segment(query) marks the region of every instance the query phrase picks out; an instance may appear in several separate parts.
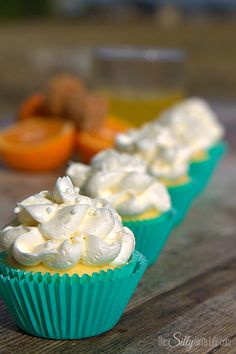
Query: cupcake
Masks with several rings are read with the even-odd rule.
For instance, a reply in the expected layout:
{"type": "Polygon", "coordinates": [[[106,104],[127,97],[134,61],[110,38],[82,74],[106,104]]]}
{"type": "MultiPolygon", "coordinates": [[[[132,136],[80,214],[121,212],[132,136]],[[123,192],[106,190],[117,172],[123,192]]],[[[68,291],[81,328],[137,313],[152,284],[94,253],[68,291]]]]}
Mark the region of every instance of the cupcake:
{"type": "Polygon", "coordinates": [[[226,148],[225,144],[222,140],[224,133],[224,129],[218,120],[216,116],[208,104],[203,99],[197,98],[190,98],[177,105],[173,108],[162,113],[162,114],[158,120],[158,122],[169,128],[178,140],[191,150],[191,162],[189,172],[191,177],[196,180],[198,187],[197,193],[202,191],[207,184],[218,162],[224,154],[226,148]]]}
{"type": "Polygon", "coordinates": [[[169,195],[165,186],[147,173],[145,162],[139,158],[128,154],[118,152],[114,150],[106,150],[98,154],[92,159],[90,166],[86,166],[78,163],[72,163],[67,170],[67,174],[72,180],[75,186],[80,187],[83,194],[87,195],[93,198],[105,198],[118,212],[122,218],[123,224],[129,227],[134,233],[136,241],[136,249],[147,257],[149,264],[154,263],[164,245],[173,225],[174,214],[171,208],[171,203],[169,195]]]}
{"type": "Polygon", "coordinates": [[[117,135],[116,146],[118,150],[140,157],[146,162],[148,173],[160,181],[166,186],[171,197],[172,206],[176,209],[176,219],[175,223],[177,224],[182,220],[191,204],[195,191],[195,185],[188,173],[190,154],[190,149],[177,141],[175,137],[169,129],[155,122],[144,125],[141,129],[134,130],[130,130],[126,133],[117,135]]]}
{"type": "Polygon", "coordinates": [[[80,195],[78,188],[74,187],[69,177],[64,177],[57,180],[53,193],[43,191],[17,204],[15,211],[15,219],[8,225],[2,229],[0,236],[0,247],[5,251],[0,254],[0,293],[8,308],[15,319],[18,326],[30,334],[46,338],[63,339],[78,339],[98,335],[109,330],[117,323],[145,270],[147,265],[146,259],[134,250],[135,242],[132,231],[122,225],[120,217],[114,209],[104,200],[94,199],[80,195]]]}

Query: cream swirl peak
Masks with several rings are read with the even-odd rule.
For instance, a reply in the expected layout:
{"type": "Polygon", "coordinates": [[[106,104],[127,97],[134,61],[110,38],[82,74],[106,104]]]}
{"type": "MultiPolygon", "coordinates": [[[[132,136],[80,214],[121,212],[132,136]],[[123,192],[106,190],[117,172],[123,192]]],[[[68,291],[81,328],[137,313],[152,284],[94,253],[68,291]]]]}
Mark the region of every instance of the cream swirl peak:
{"type": "Polygon", "coordinates": [[[74,183],[81,188],[84,194],[94,198],[103,198],[109,201],[118,212],[123,216],[138,215],[153,209],[162,212],[169,210],[171,206],[169,195],[164,185],[159,182],[147,173],[145,162],[139,158],[134,156],[118,152],[114,150],[105,150],[94,157],[90,166],[85,169],[83,164],[76,163],[72,163],[68,169],[67,173],[74,183]],[[82,175],[86,173],[86,178],[82,175]]]}
{"type": "Polygon", "coordinates": [[[175,179],[186,175],[188,171],[189,161],[191,153],[190,149],[179,142],[168,128],[156,123],[150,123],[142,126],[142,129],[132,129],[125,133],[117,135],[116,146],[119,151],[127,152],[138,156],[145,160],[148,172],[152,175],[159,178],[175,179]]]}
{"type": "Polygon", "coordinates": [[[52,194],[47,191],[43,191],[20,202],[15,209],[16,217],[13,222],[2,229],[0,236],[0,247],[22,265],[33,266],[42,263],[52,268],[59,269],[65,269],[70,268],[78,263],[94,266],[111,264],[119,266],[126,263],[129,259],[134,250],[135,243],[133,233],[126,227],[122,227],[121,218],[117,213],[105,200],[93,199],[83,196],[79,194],[79,188],[74,187],[69,177],[58,178],[52,194]]]}
{"type": "Polygon", "coordinates": [[[179,141],[189,146],[193,155],[196,151],[207,149],[222,139],[225,130],[218,120],[217,117],[207,102],[200,98],[194,97],[185,100],[172,108],[162,113],[156,122],[168,127],[179,141]]]}

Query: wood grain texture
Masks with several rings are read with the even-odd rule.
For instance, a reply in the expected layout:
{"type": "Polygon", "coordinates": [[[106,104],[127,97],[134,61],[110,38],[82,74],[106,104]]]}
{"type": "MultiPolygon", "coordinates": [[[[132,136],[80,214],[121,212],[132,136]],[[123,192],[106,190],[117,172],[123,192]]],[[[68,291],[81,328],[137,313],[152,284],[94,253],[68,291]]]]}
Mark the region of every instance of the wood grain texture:
{"type": "MultiPolygon", "coordinates": [[[[179,332],[182,339],[186,336],[195,342],[189,352],[203,354],[208,353],[236,353],[236,347],[236,250],[236,220],[235,215],[236,197],[235,193],[236,183],[236,163],[234,140],[236,129],[236,106],[218,105],[218,110],[227,127],[227,137],[232,143],[230,152],[218,168],[210,185],[204,194],[195,203],[184,223],[173,232],[157,264],[148,269],[146,273],[117,326],[109,332],[98,337],[79,341],[54,341],[31,337],[18,329],[6,310],[4,304],[0,301],[0,353],[39,353],[122,353],[126,354],[141,353],[186,353],[187,344],[173,348],[179,343],[173,337],[174,333],[179,332]],[[224,346],[220,339],[228,340],[231,346],[224,346]]],[[[17,201],[32,193],[42,189],[51,188],[57,175],[61,175],[63,171],[48,175],[28,175],[7,171],[2,168],[0,172],[0,223],[5,224],[11,217],[11,211],[17,201]]]]}

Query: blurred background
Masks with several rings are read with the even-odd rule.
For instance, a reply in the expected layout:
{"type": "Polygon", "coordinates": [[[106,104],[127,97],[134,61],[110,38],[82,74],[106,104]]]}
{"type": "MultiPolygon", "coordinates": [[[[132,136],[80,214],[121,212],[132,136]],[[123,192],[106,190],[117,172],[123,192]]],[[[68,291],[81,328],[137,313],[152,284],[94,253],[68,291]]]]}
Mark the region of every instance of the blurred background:
{"type": "Polygon", "coordinates": [[[173,48],[179,48],[187,52],[184,67],[185,74],[183,91],[189,95],[199,95],[209,98],[235,100],[236,84],[236,72],[235,68],[236,56],[236,1],[232,0],[125,0],[116,0],[112,1],[104,0],[40,0],[36,1],[24,0],[12,0],[7,2],[0,2],[0,46],[1,50],[0,61],[1,72],[0,81],[0,111],[1,117],[10,112],[15,112],[22,99],[34,91],[38,91],[48,77],[56,72],[63,70],[80,73],[92,86],[95,82],[91,64],[93,60],[93,50],[100,46],[128,45],[173,48]]]}
{"type": "MultiPolygon", "coordinates": [[[[38,92],[43,92],[50,77],[58,73],[68,72],[80,78],[90,91],[76,105],[70,104],[71,113],[76,107],[77,121],[82,107],[83,111],[80,115],[94,123],[93,130],[97,128],[94,116],[99,120],[102,115],[108,119],[99,128],[97,134],[87,135],[88,126],[79,125],[75,158],[81,158],[86,150],[85,162],[89,161],[92,155],[101,150],[112,146],[117,132],[127,130],[127,125],[109,118],[111,114],[137,126],[158,115],[160,111],[187,96],[197,95],[206,98],[213,106],[220,118],[228,123],[227,137],[233,134],[232,118],[236,113],[236,69],[236,0],[230,0],[105,0],[40,0],[36,1],[24,0],[12,0],[0,3],[0,65],[1,69],[0,82],[0,115],[1,127],[6,126],[19,116],[19,107],[22,107],[22,101],[29,98],[27,109],[34,103],[35,97],[31,101],[31,95],[38,92]],[[106,102],[109,102],[108,111],[102,99],[96,96],[97,92],[106,96],[106,102]]],[[[24,123],[20,131],[16,129],[5,139],[3,146],[10,154],[9,159],[12,159],[12,150],[18,156],[18,146],[26,146],[29,155],[33,143],[47,138],[52,133],[49,127],[44,122],[24,123]],[[15,144],[22,144],[12,146],[8,144],[11,140],[15,144]]],[[[66,162],[72,150],[72,137],[66,154],[55,166],[66,162]]],[[[63,135],[63,128],[55,125],[53,129],[63,135]]],[[[22,159],[14,156],[15,165],[22,159]]],[[[37,165],[35,158],[29,157],[30,161],[37,165]]],[[[66,143],[61,139],[61,146],[66,143]]],[[[59,85],[62,89],[64,83],[59,85]]]]}

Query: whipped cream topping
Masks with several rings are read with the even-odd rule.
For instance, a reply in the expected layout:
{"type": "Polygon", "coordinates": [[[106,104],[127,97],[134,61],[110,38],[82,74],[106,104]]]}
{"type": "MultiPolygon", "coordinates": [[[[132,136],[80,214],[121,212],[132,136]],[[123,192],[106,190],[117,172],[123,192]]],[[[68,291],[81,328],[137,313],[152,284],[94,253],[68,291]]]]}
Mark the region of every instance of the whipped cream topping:
{"type": "Polygon", "coordinates": [[[22,265],[33,266],[42,263],[52,268],[59,269],[65,269],[70,268],[79,262],[86,265],[94,266],[107,264],[111,264],[119,266],[126,263],[134,251],[135,242],[133,233],[126,227],[122,227],[121,218],[117,213],[105,200],[93,199],[80,195],[78,187],[74,187],[69,177],[64,177],[57,180],[53,194],[47,191],[43,191],[20,202],[15,209],[16,218],[11,223],[1,230],[0,237],[0,247],[22,265]]]}
{"type": "Polygon", "coordinates": [[[161,115],[157,120],[157,122],[169,128],[178,140],[189,147],[193,154],[201,150],[207,149],[222,139],[225,130],[218,120],[217,117],[207,102],[200,98],[193,98],[184,100],[183,102],[164,112],[161,115]]]}
{"type": "Polygon", "coordinates": [[[116,139],[116,146],[119,151],[121,151],[136,155],[145,160],[147,167],[149,173],[154,176],[160,178],[175,179],[183,176],[187,174],[191,152],[189,148],[178,141],[173,134],[168,128],[156,123],[144,124],[140,129],[132,129],[125,133],[118,135],[116,139]]]}
{"type": "Polygon", "coordinates": [[[149,210],[154,209],[160,212],[164,212],[170,209],[171,205],[170,198],[165,186],[147,173],[145,162],[139,158],[128,154],[120,153],[114,150],[105,150],[94,157],[89,168],[84,170],[80,163],[72,163],[68,169],[67,173],[77,186],[81,187],[83,193],[94,198],[103,198],[109,201],[121,216],[137,215],[141,214],[149,210]],[[86,175],[86,180],[83,175],[83,170],[86,175]]]}

